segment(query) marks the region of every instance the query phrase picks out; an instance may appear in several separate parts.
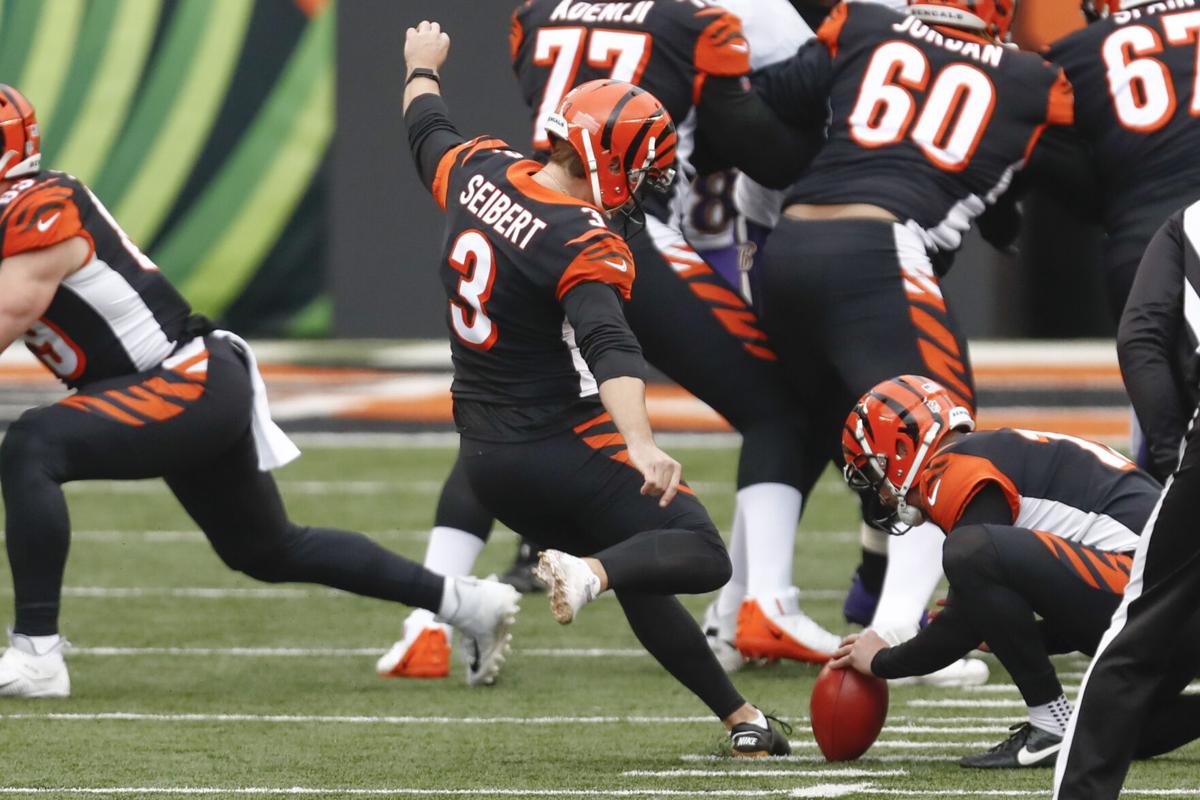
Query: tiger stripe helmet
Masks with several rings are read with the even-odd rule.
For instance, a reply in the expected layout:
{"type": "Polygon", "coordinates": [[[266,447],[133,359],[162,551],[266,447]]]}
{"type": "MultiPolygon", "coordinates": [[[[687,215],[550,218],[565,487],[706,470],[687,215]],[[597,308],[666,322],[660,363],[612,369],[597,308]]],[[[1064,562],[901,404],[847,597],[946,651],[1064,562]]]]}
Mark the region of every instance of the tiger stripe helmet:
{"type": "Polygon", "coordinates": [[[842,438],[845,481],[856,491],[889,496],[897,502],[892,516],[910,527],[924,521],[921,512],[907,503],[908,491],[916,485],[926,464],[947,432],[952,430],[973,431],[976,424],[970,410],[956,403],[945,388],[929,378],[913,375],[904,375],[879,383],[860,398],[847,418],[842,438]]]}
{"type": "Polygon", "coordinates": [[[0,138],[2,145],[0,152],[0,179],[8,179],[40,172],[40,132],[33,106],[17,89],[5,84],[0,84],[0,138]]]}
{"type": "Polygon", "coordinates": [[[570,144],[582,160],[596,205],[606,212],[616,211],[626,205],[644,183],[663,192],[673,183],[675,173],[674,164],[677,138],[674,125],[667,111],[653,95],[630,83],[612,80],[595,80],[580,85],[567,94],[545,124],[547,133],[570,144]]]}
{"type": "Polygon", "coordinates": [[[1006,41],[1014,18],[1016,0],[909,0],[908,13],[930,24],[941,25],[981,32],[999,41],[1006,41]]]}

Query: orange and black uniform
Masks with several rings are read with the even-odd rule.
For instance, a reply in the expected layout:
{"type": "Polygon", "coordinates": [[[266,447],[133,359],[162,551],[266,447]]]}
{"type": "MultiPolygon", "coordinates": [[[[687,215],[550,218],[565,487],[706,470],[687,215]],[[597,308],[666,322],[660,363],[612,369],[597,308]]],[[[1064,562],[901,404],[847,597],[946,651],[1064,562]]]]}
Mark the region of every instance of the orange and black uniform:
{"type": "MultiPolygon", "coordinates": [[[[530,0],[515,8],[511,36],[513,66],[532,117],[534,147],[544,152],[549,145],[542,124],[566,91],[590,79],[613,78],[638,84],[660,100],[677,125],[679,164],[686,175],[697,132],[717,151],[766,185],[784,184],[806,164],[820,141],[819,127],[785,126],[746,85],[750,53],[736,16],[710,2],[573,2],[530,0]]],[[[686,204],[678,194],[669,201],[646,197],[647,230],[627,242],[638,270],[636,289],[623,311],[648,363],[717,411],[744,437],[737,473],[738,489],[762,483],[780,483],[806,491],[815,479],[799,460],[804,425],[773,348],[753,311],[685,240],[673,212],[686,204]]],[[[487,538],[492,520],[464,483],[462,466],[456,463],[439,501],[435,525],[457,528],[487,538]]],[[[679,179],[675,192],[686,191],[687,180],[679,179]]]]}
{"type": "Polygon", "coordinates": [[[1104,249],[1104,265],[1112,318],[1119,319],[1143,253],[1153,234],[1171,213],[1200,198],[1200,127],[1195,124],[1200,105],[1197,89],[1197,20],[1195,11],[1180,3],[1148,3],[1114,13],[1054,42],[1046,57],[1063,68],[1075,89],[1076,130],[1089,145],[1100,190],[1094,202],[1107,237],[1104,249]]]}
{"type": "Polygon", "coordinates": [[[90,245],[86,264],[62,281],[44,315],[26,332],[25,343],[74,392],[55,404],[28,410],[7,430],[0,451],[0,471],[6,515],[6,545],[14,581],[16,632],[31,635],[56,634],[62,581],[70,534],[63,482],[163,478],[226,564],[260,580],[317,582],[366,595],[439,610],[444,579],[354,533],[299,526],[289,521],[271,473],[262,469],[252,428],[253,380],[239,345],[198,317],[83,183],[66,174],[47,171],[19,180],[0,196],[0,257],[8,258],[80,237],[90,245]]]}
{"type": "Polygon", "coordinates": [[[539,545],[599,559],[635,633],[651,654],[723,719],[744,702],[722,672],[697,625],[673,594],[714,591],[730,579],[730,562],[719,535],[703,506],[686,486],[666,509],[639,492],[644,480],[631,463],[623,438],[599,401],[599,385],[614,378],[641,377],[645,365],[620,308],[633,289],[637,265],[624,241],[608,228],[598,208],[542,186],[533,177],[543,166],[510,150],[504,142],[486,137],[465,141],[454,128],[438,95],[416,97],[406,113],[410,142],[420,174],[447,215],[446,245],[439,269],[447,299],[447,319],[454,364],[452,394],[461,443],[456,474],[486,511],[539,545]]]}
{"type": "Polygon", "coordinates": [[[939,260],[957,249],[973,220],[1003,193],[1047,126],[1071,123],[1071,90],[1061,72],[1039,59],[961,30],[932,26],[876,4],[854,2],[837,5],[815,35],[793,58],[767,68],[755,77],[755,84],[781,116],[810,114],[813,107],[830,107],[828,142],[788,193],[787,204],[869,204],[892,212],[897,222],[872,219],[809,221],[784,217],[768,239],[761,259],[763,326],[826,438],[814,447],[827,455],[836,454],[836,437],[845,412],[865,390],[899,372],[926,374],[943,384],[961,405],[974,408],[974,386],[965,342],[939,285],[939,260]]]}
{"type": "MultiPolygon", "coordinates": [[[[940,448],[929,461],[920,478],[919,491],[930,520],[947,533],[942,559],[950,589],[945,610],[912,640],[880,652],[871,664],[876,675],[892,678],[926,674],[958,660],[984,641],[1005,667],[1030,707],[1050,702],[1063,694],[1049,654],[1095,651],[1124,592],[1140,533],[1155,508],[1162,487],[1120,454],[1099,444],[1059,434],[1005,428],[962,435],[940,448]]],[[[1138,746],[1145,756],[1171,749],[1200,734],[1200,721],[1186,721],[1172,703],[1195,674],[1200,646],[1191,634],[1180,632],[1194,641],[1173,661],[1171,675],[1155,713],[1162,725],[1138,746]]]]}

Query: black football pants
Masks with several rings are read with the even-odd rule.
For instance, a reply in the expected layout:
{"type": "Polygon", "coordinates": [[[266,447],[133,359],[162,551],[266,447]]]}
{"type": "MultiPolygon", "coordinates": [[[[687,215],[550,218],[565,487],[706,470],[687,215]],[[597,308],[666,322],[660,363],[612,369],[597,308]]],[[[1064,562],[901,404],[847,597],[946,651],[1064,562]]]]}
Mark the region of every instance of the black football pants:
{"type": "Polygon", "coordinates": [[[1200,668],[1197,650],[1196,620],[1200,611],[1200,538],[1196,531],[1197,499],[1200,495],[1200,433],[1194,417],[1186,439],[1186,449],[1176,473],[1169,479],[1160,502],[1142,534],[1124,600],[1115,613],[1081,687],[1077,708],[1057,764],[1054,797],[1060,800],[1110,800],[1118,797],[1132,758],[1153,753],[1137,750],[1139,741],[1157,739],[1159,753],[1195,738],[1200,732],[1200,696],[1177,696],[1181,688],[1173,678],[1173,665],[1191,660],[1193,677],[1200,668]],[[1169,713],[1152,713],[1170,698],[1169,713]]]}
{"type": "Polygon", "coordinates": [[[642,475],[629,464],[625,444],[608,415],[598,406],[598,416],[570,430],[533,442],[495,443],[462,438],[459,457],[477,497],[504,524],[541,546],[599,559],[633,631],[647,650],[678,680],[700,698],[721,719],[745,703],[718,664],[696,622],[673,595],[716,591],[730,578],[731,565],[722,540],[702,504],[685,486],[666,508],[659,508],[658,498],[641,496],[642,475]]]}
{"type": "Polygon", "coordinates": [[[439,610],[443,579],[356,533],[299,526],[289,521],[272,475],[258,469],[256,447],[250,431],[251,389],[248,369],[227,341],[208,338],[207,369],[200,356],[173,369],[163,368],[95,383],[53,405],[31,409],[9,428],[0,447],[0,475],[6,512],[6,545],[14,582],[16,614],[15,631],[30,635],[56,634],[61,589],[70,536],[68,509],[61,486],[68,482],[93,479],[124,480],[162,477],[227,565],[261,581],[319,583],[359,594],[439,610]]]}
{"type": "Polygon", "coordinates": [[[926,252],[916,234],[901,225],[879,220],[803,221],[784,217],[768,239],[761,257],[763,324],[795,392],[803,398],[815,437],[806,444],[806,459],[815,450],[840,462],[840,438],[845,419],[861,395],[881,381],[903,374],[920,374],[938,381],[964,406],[974,409],[974,384],[965,341],[947,304],[926,252]]]}

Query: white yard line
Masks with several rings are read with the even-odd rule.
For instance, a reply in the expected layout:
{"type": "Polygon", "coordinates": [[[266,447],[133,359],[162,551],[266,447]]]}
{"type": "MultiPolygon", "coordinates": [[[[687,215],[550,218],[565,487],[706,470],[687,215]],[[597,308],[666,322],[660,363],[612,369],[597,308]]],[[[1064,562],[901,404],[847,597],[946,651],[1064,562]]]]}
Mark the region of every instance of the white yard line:
{"type": "MultiPolygon", "coordinates": [[[[459,435],[451,432],[388,432],[372,433],[350,432],[329,432],[325,433],[298,433],[290,435],[299,447],[315,449],[392,449],[406,447],[448,448],[457,447],[459,443],[459,435]]],[[[719,449],[741,447],[741,435],[733,432],[721,432],[701,433],[661,432],[654,435],[659,445],[667,449],[676,448],[719,449]]]]}
{"type": "MultiPolygon", "coordinates": [[[[158,587],[114,586],[110,587],[92,586],[69,586],[63,588],[64,596],[98,598],[174,597],[200,599],[294,599],[316,597],[354,596],[344,591],[323,587],[302,588],[298,587],[158,587]]],[[[841,600],[845,593],[840,590],[806,590],[799,593],[800,600],[825,601],[841,600]]],[[[12,595],[12,587],[0,587],[0,596],[12,595]]],[[[594,650],[596,655],[606,655],[608,650],[594,650]]],[[[603,594],[601,598],[610,598],[612,594],[603,594]]],[[[584,653],[592,651],[580,650],[584,653]]]]}
{"type": "MultiPolygon", "coordinates": [[[[856,763],[949,762],[958,761],[961,756],[948,754],[942,755],[910,754],[870,754],[859,759],[856,763]]],[[[770,765],[780,763],[827,763],[822,755],[795,754],[786,756],[763,758],[757,762],[769,768],[770,765]]],[[[702,762],[729,763],[729,758],[725,756],[693,754],[685,754],[679,757],[682,762],[702,762]]]]}
{"type": "MultiPolygon", "coordinates": [[[[195,647],[159,647],[73,646],[68,652],[72,655],[111,657],[144,656],[175,656],[184,657],[223,656],[246,657],[348,657],[379,656],[386,648],[385,644],[374,647],[340,648],[260,647],[229,647],[217,648],[195,647]]],[[[530,648],[517,650],[515,655],[531,657],[566,658],[641,658],[648,655],[644,650],[632,648],[530,648]]]]}
{"type": "MultiPolygon", "coordinates": [[[[627,777],[806,777],[829,778],[870,777],[882,777],[905,776],[909,774],[905,769],[891,769],[873,770],[858,768],[831,768],[826,770],[798,769],[780,769],[766,768],[761,769],[706,770],[694,769],[642,770],[630,770],[620,773],[627,777]]],[[[725,759],[732,763],[738,763],[732,759],[725,759]]]]}
{"type": "Polygon", "coordinates": [[[414,788],[283,787],[80,787],[60,788],[0,786],[0,796],[48,795],[53,796],[110,796],[143,795],[171,797],[176,796],[306,796],[329,797],[362,796],[473,797],[656,797],[701,798],[716,796],[723,797],[833,797],[845,795],[825,795],[795,794],[806,790],[782,789],[748,790],[742,789],[724,789],[683,790],[650,788],[640,789],[558,789],[480,788],[457,789],[414,788]]]}
{"type": "Polygon", "coordinates": [[[999,708],[1026,708],[1025,703],[1020,700],[971,699],[914,699],[906,702],[907,706],[917,708],[956,708],[961,709],[984,708],[994,709],[999,708]]]}
{"type": "MultiPolygon", "coordinates": [[[[961,740],[949,741],[936,741],[879,739],[871,746],[872,750],[879,748],[899,750],[941,748],[968,749],[978,748],[984,743],[980,741],[965,741],[961,740]]],[[[790,743],[793,749],[813,749],[819,747],[814,740],[791,740],[790,743]]]]}
{"type": "Polygon", "coordinates": [[[267,715],[236,713],[180,713],[162,714],[135,712],[103,712],[89,713],[50,712],[0,714],[0,721],[40,721],[73,722],[115,721],[126,722],[197,722],[201,723],[248,722],[275,724],[294,724],[298,723],[378,725],[427,724],[448,725],[565,725],[628,724],[694,724],[719,725],[712,716],[504,716],[479,717],[348,715],[267,715]]]}

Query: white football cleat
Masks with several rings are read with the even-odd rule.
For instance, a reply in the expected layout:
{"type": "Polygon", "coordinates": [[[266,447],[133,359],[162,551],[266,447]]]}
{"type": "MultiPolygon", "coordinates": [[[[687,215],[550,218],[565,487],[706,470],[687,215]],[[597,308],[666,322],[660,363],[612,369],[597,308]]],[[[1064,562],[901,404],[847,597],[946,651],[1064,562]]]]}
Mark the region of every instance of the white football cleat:
{"type": "Polygon", "coordinates": [[[448,589],[455,597],[453,617],[438,620],[456,627],[460,634],[460,644],[467,666],[467,681],[470,686],[492,685],[510,649],[511,634],[507,630],[515,623],[521,595],[512,587],[494,580],[494,575],[486,579],[470,577],[446,577],[448,589]]]}
{"type": "MultiPolygon", "coordinates": [[[[942,688],[968,688],[986,684],[990,676],[990,670],[986,662],[973,658],[962,658],[941,669],[929,674],[889,680],[889,684],[897,686],[930,686],[942,688]]],[[[918,631],[917,626],[908,626],[876,632],[891,646],[895,646],[915,637],[918,631]]]]}
{"type": "Polygon", "coordinates": [[[452,627],[436,621],[432,613],[421,608],[412,612],[404,623],[404,637],[392,646],[390,650],[378,659],[375,672],[385,677],[430,678],[443,678],[449,675],[451,656],[451,645],[452,627]]]}
{"type": "Polygon", "coordinates": [[[966,688],[980,686],[987,683],[990,675],[990,670],[986,662],[972,658],[962,658],[945,667],[927,675],[895,679],[890,679],[889,684],[897,686],[929,686],[941,688],[966,688]]]}
{"type": "Polygon", "coordinates": [[[582,559],[558,550],[542,550],[533,574],[547,586],[552,614],[560,624],[568,624],[573,620],[583,606],[595,599],[599,592],[599,579],[582,559]]]}
{"type": "Polygon", "coordinates": [[[790,587],[779,594],[746,599],[739,610],[735,646],[746,658],[771,660],[788,659],[820,664],[826,662],[840,645],[842,638],[828,631],[801,610],[798,603],[799,591],[796,587],[790,587]]]}
{"type": "Polygon", "coordinates": [[[38,653],[29,637],[21,634],[9,632],[10,645],[0,657],[0,696],[32,698],[67,698],[70,694],[70,680],[63,654],[70,644],[62,638],[44,653],[38,653]]]}
{"type": "Polygon", "coordinates": [[[708,646],[725,672],[730,673],[736,672],[746,663],[746,659],[732,642],[736,634],[737,612],[719,616],[717,609],[718,602],[714,601],[706,608],[702,625],[708,646]]]}

